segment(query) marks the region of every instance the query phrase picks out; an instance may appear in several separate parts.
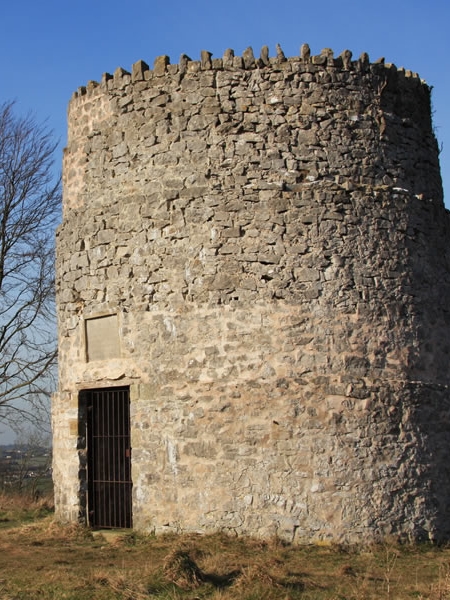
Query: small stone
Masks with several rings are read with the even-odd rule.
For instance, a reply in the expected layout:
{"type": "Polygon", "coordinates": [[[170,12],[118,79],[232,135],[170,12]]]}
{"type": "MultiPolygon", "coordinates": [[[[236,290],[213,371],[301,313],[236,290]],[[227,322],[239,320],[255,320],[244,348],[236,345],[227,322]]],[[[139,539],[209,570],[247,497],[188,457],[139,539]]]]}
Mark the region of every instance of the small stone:
{"type": "Polygon", "coordinates": [[[232,69],[233,67],[233,63],[235,55],[234,56],[234,52],[232,49],[228,49],[224,51],[223,60],[223,65],[224,69],[232,69]]]}
{"type": "Polygon", "coordinates": [[[300,56],[303,62],[305,63],[309,63],[311,55],[310,48],[308,44],[303,44],[301,47],[300,52],[300,56]]]}
{"type": "Polygon", "coordinates": [[[141,60],[140,60],[133,64],[132,69],[132,81],[140,81],[144,80],[144,72],[149,70],[149,68],[148,64],[141,60]]]}
{"type": "Polygon", "coordinates": [[[255,65],[255,59],[254,55],[253,50],[250,46],[243,52],[242,59],[244,63],[244,68],[246,69],[253,68],[255,65]]]}
{"type": "Polygon", "coordinates": [[[283,51],[280,45],[281,44],[276,44],[277,60],[280,63],[284,62],[287,60],[283,51]]]}
{"type": "Polygon", "coordinates": [[[154,60],[154,66],[153,70],[155,75],[160,76],[164,75],[165,74],[167,70],[167,66],[169,65],[170,61],[169,57],[166,55],[161,55],[154,60]]]}
{"type": "Polygon", "coordinates": [[[260,60],[262,64],[266,66],[270,64],[269,55],[269,49],[267,45],[265,46],[263,46],[260,53],[260,60]]]}
{"type": "Polygon", "coordinates": [[[343,65],[344,70],[349,70],[351,66],[352,51],[348,50],[344,50],[340,55],[342,59],[343,65]]]}
{"type": "Polygon", "coordinates": [[[212,53],[209,52],[205,50],[201,50],[201,68],[204,70],[208,70],[212,68],[212,63],[211,61],[212,53]]]}

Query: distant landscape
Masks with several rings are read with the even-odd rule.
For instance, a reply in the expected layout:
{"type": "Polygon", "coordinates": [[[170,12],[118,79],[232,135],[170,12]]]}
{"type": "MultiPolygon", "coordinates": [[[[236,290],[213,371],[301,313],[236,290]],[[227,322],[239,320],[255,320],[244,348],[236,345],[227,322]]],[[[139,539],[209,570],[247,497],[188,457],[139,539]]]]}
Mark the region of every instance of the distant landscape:
{"type": "Polygon", "coordinates": [[[52,488],[51,451],[48,447],[35,445],[19,444],[9,444],[0,446],[0,491],[11,491],[28,492],[36,498],[48,493],[52,488]]]}

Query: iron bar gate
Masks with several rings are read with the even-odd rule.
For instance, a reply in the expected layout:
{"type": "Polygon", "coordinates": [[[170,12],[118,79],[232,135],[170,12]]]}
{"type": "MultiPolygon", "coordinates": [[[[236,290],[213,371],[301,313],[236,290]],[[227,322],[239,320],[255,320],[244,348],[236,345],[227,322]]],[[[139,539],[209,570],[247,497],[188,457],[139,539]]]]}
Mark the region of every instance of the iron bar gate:
{"type": "Polygon", "coordinates": [[[132,528],[132,498],[129,387],[85,390],[87,436],[88,502],[89,524],[95,528],[132,528]]]}

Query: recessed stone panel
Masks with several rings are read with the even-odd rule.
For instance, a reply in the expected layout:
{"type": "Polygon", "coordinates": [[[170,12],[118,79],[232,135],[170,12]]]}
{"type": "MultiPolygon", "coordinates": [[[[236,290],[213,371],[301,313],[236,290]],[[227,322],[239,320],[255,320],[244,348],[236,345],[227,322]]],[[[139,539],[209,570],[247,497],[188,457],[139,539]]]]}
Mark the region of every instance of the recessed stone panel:
{"type": "Polygon", "coordinates": [[[120,357],[120,343],[118,329],[118,323],[117,314],[93,318],[85,320],[86,342],[86,357],[88,361],[102,360],[106,360],[120,357]]]}

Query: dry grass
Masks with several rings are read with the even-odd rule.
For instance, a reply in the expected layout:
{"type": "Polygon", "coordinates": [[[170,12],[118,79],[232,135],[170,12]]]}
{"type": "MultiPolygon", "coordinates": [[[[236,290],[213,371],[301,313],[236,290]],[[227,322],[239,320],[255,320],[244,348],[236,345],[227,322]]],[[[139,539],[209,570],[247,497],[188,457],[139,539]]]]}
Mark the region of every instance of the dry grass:
{"type": "Polygon", "coordinates": [[[185,589],[192,589],[200,586],[205,580],[205,576],[194,559],[191,555],[188,548],[178,547],[174,547],[165,558],[163,564],[163,572],[165,579],[179,587],[185,589]]]}
{"type": "Polygon", "coordinates": [[[54,524],[44,500],[35,505],[22,505],[0,495],[0,560],[0,600],[66,599],[71,600],[140,600],[149,599],[182,600],[376,600],[450,600],[450,549],[428,545],[397,545],[393,543],[361,548],[319,547],[297,547],[283,544],[276,540],[265,542],[220,534],[200,536],[195,535],[148,537],[128,532],[112,535],[96,533],[75,525],[65,527],[54,524]]]}
{"type": "Polygon", "coordinates": [[[54,507],[53,498],[51,494],[43,496],[36,500],[31,500],[29,496],[25,494],[9,493],[0,491],[0,529],[22,523],[28,521],[33,521],[51,513],[54,507]]]}
{"type": "Polygon", "coordinates": [[[446,600],[450,599],[450,562],[448,561],[445,563],[440,565],[440,571],[439,576],[436,582],[432,584],[431,589],[431,593],[430,597],[434,600],[446,600]]]}

